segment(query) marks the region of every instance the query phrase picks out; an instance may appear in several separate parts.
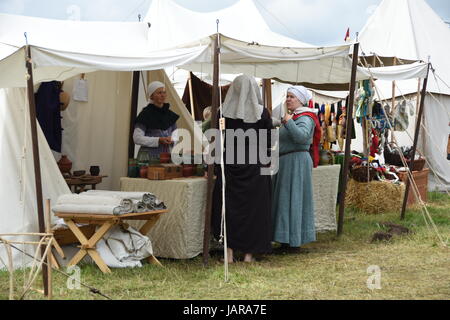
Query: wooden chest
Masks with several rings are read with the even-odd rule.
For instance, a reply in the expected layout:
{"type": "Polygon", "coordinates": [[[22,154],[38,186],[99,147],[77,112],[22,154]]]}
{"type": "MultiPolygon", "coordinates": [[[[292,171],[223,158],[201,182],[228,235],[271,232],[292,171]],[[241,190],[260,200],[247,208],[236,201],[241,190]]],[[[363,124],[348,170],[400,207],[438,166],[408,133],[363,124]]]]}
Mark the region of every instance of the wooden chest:
{"type": "Polygon", "coordinates": [[[155,166],[149,166],[147,170],[147,178],[151,180],[165,180],[182,177],[183,176],[182,171],[182,167],[181,165],[161,163],[155,166]]]}
{"type": "MultiPolygon", "coordinates": [[[[420,171],[412,171],[413,178],[418,188],[420,196],[423,202],[427,202],[428,183],[428,179],[429,169],[426,168],[420,171]]],[[[411,183],[408,197],[407,206],[417,203],[412,184],[411,183]]],[[[406,172],[400,172],[398,175],[401,181],[406,183],[408,178],[406,172]]]]}

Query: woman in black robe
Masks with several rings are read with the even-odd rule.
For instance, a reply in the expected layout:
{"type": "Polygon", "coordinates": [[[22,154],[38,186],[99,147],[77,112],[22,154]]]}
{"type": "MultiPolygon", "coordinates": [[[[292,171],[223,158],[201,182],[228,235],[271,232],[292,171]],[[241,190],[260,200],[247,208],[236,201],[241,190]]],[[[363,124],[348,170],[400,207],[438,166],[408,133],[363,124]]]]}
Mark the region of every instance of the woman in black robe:
{"type": "MultiPolygon", "coordinates": [[[[272,121],[268,111],[262,106],[261,97],[257,83],[252,77],[241,75],[234,80],[227,94],[223,107],[223,114],[226,128],[224,160],[225,182],[226,224],[228,259],[229,263],[233,262],[234,251],[239,251],[245,254],[244,262],[254,262],[254,254],[267,253],[271,251],[271,177],[267,173],[262,175],[262,170],[267,165],[266,161],[261,161],[260,152],[268,158],[270,154],[270,131],[272,127],[272,121]],[[235,136],[246,133],[245,139],[240,139],[235,136]],[[234,157],[230,157],[231,148],[234,148],[234,157]],[[266,143],[261,146],[260,139],[264,139],[266,143]],[[227,154],[231,159],[227,160],[227,154]]],[[[215,173],[217,177],[213,197],[213,206],[212,223],[214,235],[219,240],[222,234],[222,174],[220,166],[216,166],[215,173]]]]}

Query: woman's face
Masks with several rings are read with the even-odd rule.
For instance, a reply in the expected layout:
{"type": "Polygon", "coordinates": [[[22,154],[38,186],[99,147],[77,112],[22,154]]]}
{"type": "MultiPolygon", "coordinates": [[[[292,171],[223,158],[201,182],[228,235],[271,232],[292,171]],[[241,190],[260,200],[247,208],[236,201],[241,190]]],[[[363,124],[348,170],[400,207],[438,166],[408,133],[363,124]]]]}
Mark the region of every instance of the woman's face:
{"type": "Polygon", "coordinates": [[[289,92],[288,92],[286,97],[286,101],[287,109],[291,111],[293,111],[300,107],[302,105],[299,99],[293,94],[289,92]]]}
{"type": "Polygon", "coordinates": [[[160,106],[162,106],[165,102],[167,94],[166,93],[165,88],[161,87],[162,88],[158,88],[150,97],[153,101],[155,105],[160,106]]]}

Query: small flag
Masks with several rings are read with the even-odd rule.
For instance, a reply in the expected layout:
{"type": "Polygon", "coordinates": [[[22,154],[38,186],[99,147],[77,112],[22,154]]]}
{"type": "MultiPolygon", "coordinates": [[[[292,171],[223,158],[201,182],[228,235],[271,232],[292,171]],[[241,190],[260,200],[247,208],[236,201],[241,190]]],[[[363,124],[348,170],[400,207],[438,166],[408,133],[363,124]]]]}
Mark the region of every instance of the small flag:
{"type": "Polygon", "coordinates": [[[349,39],[350,41],[350,31],[348,27],[344,40],[346,43],[349,39]]]}

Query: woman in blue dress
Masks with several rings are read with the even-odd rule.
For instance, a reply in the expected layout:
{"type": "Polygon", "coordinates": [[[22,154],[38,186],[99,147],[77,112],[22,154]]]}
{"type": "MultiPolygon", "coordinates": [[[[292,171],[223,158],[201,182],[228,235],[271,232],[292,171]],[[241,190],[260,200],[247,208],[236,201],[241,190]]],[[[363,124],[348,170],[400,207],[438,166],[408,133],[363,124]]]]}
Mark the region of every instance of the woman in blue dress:
{"type": "Polygon", "coordinates": [[[273,180],[273,200],[272,205],[273,227],[273,241],[280,243],[285,246],[297,247],[316,240],[314,218],[314,210],[312,176],[313,161],[310,150],[313,140],[317,141],[318,126],[317,109],[307,107],[312,95],[302,86],[288,88],[286,106],[290,113],[286,114],[282,122],[283,123],[279,131],[279,169],[273,180]]]}
{"type": "Polygon", "coordinates": [[[170,110],[170,105],[166,101],[166,96],[165,86],[162,82],[154,81],[148,86],[148,94],[151,102],[142,110],[136,119],[133,137],[134,143],[141,146],[139,151],[138,158],[143,154],[147,153],[149,158],[157,158],[161,152],[170,152],[174,143],[177,139],[175,130],[177,129],[176,122],[180,116],[170,110]]]}

